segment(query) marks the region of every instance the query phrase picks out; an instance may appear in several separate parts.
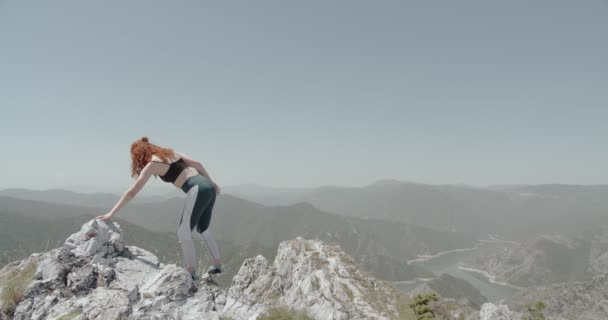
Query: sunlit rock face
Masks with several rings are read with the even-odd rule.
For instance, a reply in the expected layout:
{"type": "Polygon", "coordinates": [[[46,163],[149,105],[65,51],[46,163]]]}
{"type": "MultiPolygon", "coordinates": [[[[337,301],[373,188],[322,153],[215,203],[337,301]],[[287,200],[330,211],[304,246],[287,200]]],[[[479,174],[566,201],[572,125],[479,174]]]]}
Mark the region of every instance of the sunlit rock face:
{"type": "Polygon", "coordinates": [[[12,308],[3,308],[2,319],[60,319],[91,320],[96,319],[218,319],[222,316],[238,319],[254,319],[270,308],[284,306],[305,312],[313,319],[398,319],[402,295],[389,285],[360,271],[351,258],[338,247],[311,240],[297,239],[281,242],[275,261],[271,263],[262,256],[246,259],[229,287],[222,288],[203,283],[194,283],[185,268],[172,264],[162,265],[156,256],[143,249],[123,244],[121,227],[116,223],[92,220],[83,225],[79,231],[69,236],[62,247],[43,253],[37,253],[22,261],[11,263],[0,270],[0,276],[20,272],[30,266],[35,266],[21,298],[12,308]]]}

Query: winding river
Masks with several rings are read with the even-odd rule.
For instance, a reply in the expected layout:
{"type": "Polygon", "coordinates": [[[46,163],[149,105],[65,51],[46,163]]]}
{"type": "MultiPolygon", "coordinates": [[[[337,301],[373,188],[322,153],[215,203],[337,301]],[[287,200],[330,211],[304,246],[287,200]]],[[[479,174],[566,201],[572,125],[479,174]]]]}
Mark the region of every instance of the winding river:
{"type": "MultiPolygon", "coordinates": [[[[430,257],[411,261],[411,265],[419,265],[429,270],[438,276],[444,273],[466,280],[475,287],[491,302],[497,302],[508,297],[517,291],[517,289],[504,285],[492,282],[483,273],[469,271],[459,268],[459,263],[472,254],[480,254],[501,251],[503,247],[510,244],[502,242],[479,242],[475,248],[455,250],[430,257]]],[[[406,293],[420,284],[430,279],[419,279],[414,281],[410,281],[394,282],[395,286],[406,293]]]]}

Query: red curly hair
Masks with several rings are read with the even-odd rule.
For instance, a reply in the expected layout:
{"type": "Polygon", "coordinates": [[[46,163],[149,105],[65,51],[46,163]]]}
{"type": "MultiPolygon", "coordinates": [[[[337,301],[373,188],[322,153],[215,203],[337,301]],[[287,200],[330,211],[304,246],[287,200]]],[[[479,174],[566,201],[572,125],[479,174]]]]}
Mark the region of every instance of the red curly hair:
{"type": "Polygon", "coordinates": [[[161,147],[156,145],[149,142],[148,138],[144,136],[132,143],[131,148],[132,167],[131,169],[133,178],[138,177],[144,167],[151,161],[152,155],[155,155],[165,162],[171,161],[169,160],[174,157],[174,153],[173,149],[161,147]]]}

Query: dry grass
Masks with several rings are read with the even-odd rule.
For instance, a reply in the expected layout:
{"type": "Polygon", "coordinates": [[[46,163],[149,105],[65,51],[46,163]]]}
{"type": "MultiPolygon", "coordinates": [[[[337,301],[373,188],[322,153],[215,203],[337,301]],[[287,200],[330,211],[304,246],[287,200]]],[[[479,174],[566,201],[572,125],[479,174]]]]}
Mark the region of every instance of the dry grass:
{"type": "Polygon", "coordinates": [[[354,297],[354,295],[352,291],[349,286],[343,283],[341,283],[342,286],[344,291],[345,291],[350,301],[352,301],[354,297]]]}
{"type": "Polygon", "coordinates": [[[409,306],[411,302],[411,300],[403,294],[400,294],[397,303],[397,307],[399,315],[399,319],[402,320],[415,320],[416,316],[414,312],[409,306]]]}
{"type": "Polygon", "coordinates": [[[1,312],[5,314],[12,315],[17,305],[21,300],[27,287],[33,280],[37,267],[37,261],[33,260],[20,270],[15,270],[5,277],[1,284],[2,288],[0,295],[0,299],[2,302],[2,308],[1,312]]]}
{"type": "Polygon", "coordinates": [[[279,306],[281,307],[276,307],[269,309],[258,317],[257,320],[314,320],[304,312],[300,311],[294,311],[284,306],[279,306]]]}

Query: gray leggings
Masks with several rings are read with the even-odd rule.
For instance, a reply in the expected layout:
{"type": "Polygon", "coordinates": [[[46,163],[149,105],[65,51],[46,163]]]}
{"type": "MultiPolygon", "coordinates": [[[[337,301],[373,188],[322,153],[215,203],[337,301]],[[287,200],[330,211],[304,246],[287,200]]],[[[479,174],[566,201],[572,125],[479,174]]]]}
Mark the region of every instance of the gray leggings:
{"type": "Polygon", "coordinates": [[[185,181],[181,189],[186,193],[186,197],[177,233],[178,239],[182,247],[184,263],[189,272],[194,273],[196,270],[196,259],[194,245],[192,239],[192,231],[195,231],[195,237],[199,239],[204,246],[206,246],[211,257],[215,261],[220,261],[220,256],[218,247],[210,232],[209,228],[212,212],[216,197],[215,191],[210,181],[206,177],[199,175],[191,177],[185,181]]]}

